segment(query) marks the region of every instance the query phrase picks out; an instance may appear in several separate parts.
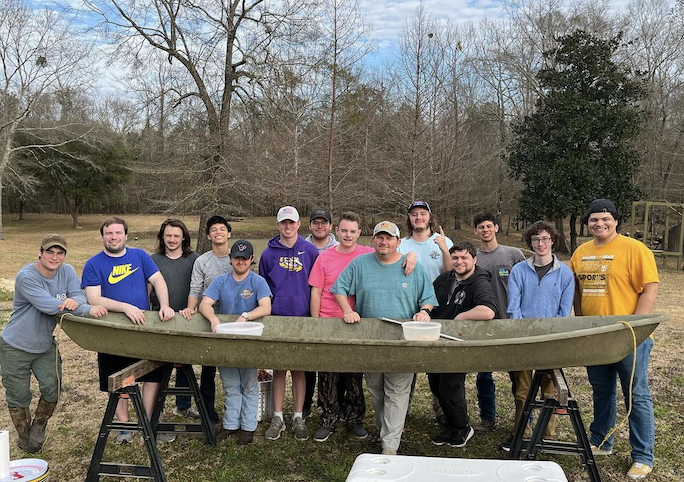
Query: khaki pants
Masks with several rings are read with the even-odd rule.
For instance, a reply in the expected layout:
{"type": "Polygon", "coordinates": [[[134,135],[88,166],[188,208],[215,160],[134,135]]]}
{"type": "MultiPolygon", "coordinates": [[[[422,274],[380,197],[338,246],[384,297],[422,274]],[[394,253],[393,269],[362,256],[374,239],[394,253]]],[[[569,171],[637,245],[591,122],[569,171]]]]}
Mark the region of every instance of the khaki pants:
{"type": "Polygon", "coordinates": [[[380,430],[380,437],[383,448],[389,448],[398,449],[400,442],[407,412],[412,381],[414,377],[414,373],[366,373],[365,376],[368,389],[371,395],[372,401],[376,414],[376,425],[380,430]]]}
{"type": "MultiPolygon", "coordinates": [[[[517,427],[519,421],[522,415],[522,410],[532,383],[533,372],[531,370],[511,372],[513,381],[516,412],[515,413],[515,426],[517,427]]],[[[546,377],[542,380],[541,387],[544,398],[547,396],[554,396],[555,392],[555,388],[551,379],[546,377]]],[[[552,415],[549,420],[544,434],[546,438],[555,438],[556,432],[555,433],[556,416],[552,415]]]]}

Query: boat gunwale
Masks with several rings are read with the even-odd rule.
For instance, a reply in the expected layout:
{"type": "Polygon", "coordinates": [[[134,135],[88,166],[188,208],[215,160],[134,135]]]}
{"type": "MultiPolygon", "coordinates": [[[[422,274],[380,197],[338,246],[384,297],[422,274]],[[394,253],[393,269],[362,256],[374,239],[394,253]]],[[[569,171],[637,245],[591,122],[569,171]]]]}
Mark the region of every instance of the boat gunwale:
{"type": "MultiPolygon", "coordinates": [[[[410,341],[403,339],[392,340],[351,338],[337,338],[333,339],[321,338],[291,337],[267,335],[256,336],[252,335],[240,335],[193,331],[128,324],[93,318],[78,316],[68,313],[60,316],[60,324],[65,321],[124,330],[155,335],[187,336],[231,340],[257,340],[265,342],[297,344],[306,343],[314,343],[324,345],[400,346],[435,347],[473,347],[496,346],[545,343],[567,339],[581,338],[589,333],[598,334],[606,334],[626,330],[625,326],[621,321],[628,323],[633,328],[661,323],[667,320],[667,316],[658,314],[648,315],[625,315],[625,317],[640,316],[636,320],[618,320],[614,323],[606,325],[537,335],[488,339],[482,338],[460,341],[441,339],[434,341],[410,341]]],[[[482,320],[465,320],[479,323],[482,320]]],[[[622,318],[622,316],[610,315],[615,318],[622,318]]]]}

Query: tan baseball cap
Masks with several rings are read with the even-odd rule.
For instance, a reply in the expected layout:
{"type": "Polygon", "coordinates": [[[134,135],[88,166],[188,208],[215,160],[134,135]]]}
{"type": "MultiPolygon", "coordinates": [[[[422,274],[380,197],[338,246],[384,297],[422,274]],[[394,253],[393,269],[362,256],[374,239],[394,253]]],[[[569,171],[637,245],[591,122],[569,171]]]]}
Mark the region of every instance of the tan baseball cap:
{"type": "Polygon", "coordinates": [[[67,243],[66,239],[62,236],[58,234],[49,234],[42,239],[41,245],[41,249],[44,250],[50,249],[52,247],[57,246],[61,248],[66,252],[67,250],[67,243]]]}

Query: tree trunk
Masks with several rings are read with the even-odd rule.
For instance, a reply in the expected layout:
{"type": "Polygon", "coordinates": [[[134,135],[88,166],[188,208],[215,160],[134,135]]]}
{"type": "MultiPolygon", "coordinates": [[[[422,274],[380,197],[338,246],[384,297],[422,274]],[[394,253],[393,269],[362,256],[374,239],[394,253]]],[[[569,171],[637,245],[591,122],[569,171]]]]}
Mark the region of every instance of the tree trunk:
{"type": "Polygon", "coordinates": [[[578,214],[574,213],[570,215],[570,246],[571,252],[575,251],[577,247],[577,231],[576,227],[577,215],[578,214]]]}
{"type": "Polygon", "coordinates": [[[568,254],[569,250],[567,245],[567,241],[565,235],[564,218],[555,218],[555,224],[559,234],[559,237],[557,245],[555,245],[555,251],[558,253],[568,254]]]}
{"type": "Polygon", "coordinates": [[[210,249],[211,244],[206,235],[206,224],[210,216],[206,211],[203,211],[200,216],[198,230],[198,235],[196,247],[196,253],[202,254],[210,249]]]}

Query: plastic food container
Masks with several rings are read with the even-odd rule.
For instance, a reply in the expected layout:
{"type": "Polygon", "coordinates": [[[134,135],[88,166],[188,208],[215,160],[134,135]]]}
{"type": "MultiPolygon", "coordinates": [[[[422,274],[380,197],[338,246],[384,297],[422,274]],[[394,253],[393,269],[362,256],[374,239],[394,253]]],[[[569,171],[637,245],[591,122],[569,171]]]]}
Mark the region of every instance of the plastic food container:
{"type": "Polygon", "coordinates": [[[403,333],[406,340],[413,341],[435,341],[439,339],[441,330],[441,323],[435,322],[410,321],[402,324],[403,333]]]}
{"type": "Polygon", "coordinates": [[[261,336],[264,328],[264,324],[260,322],[230,322],[219,324],[216,329],[216,333],[225,334],[242,335],[261,336]]]}

